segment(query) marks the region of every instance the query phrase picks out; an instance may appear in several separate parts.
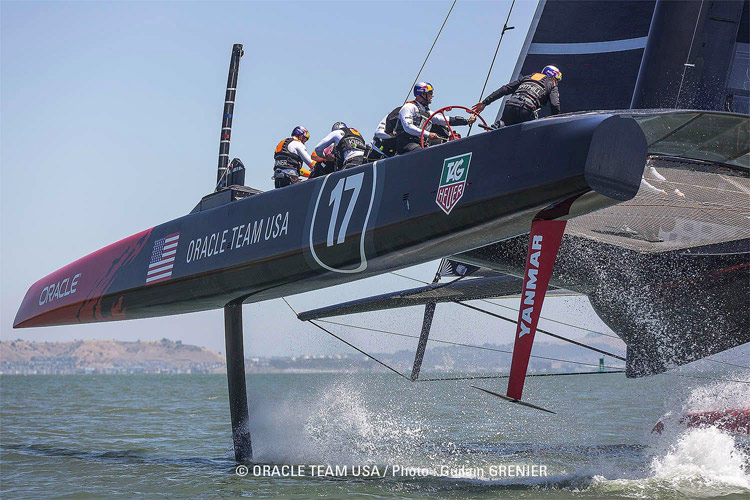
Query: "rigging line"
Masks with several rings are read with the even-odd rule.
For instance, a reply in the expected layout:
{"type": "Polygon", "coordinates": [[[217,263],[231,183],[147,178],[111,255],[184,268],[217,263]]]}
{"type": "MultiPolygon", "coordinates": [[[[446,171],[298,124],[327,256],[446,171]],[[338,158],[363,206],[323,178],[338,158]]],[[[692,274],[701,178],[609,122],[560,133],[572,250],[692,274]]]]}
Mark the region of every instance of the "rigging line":
{"type": "MultiPolygon", "coordinates": [[[[750,190],[749,190],[740,184],[735,184],[728,178],[717,173],[717,175],[739,189],[739,191],[722,187],[712,187],[703,185],[697,186],[704,191],[717,191],[722,193],[743,194],[739,192],[741,191],[746,194],[750,194],[750,190]]],[[[657,179],[653,179],[657,181],[679,186],[685,186],[696,187],[696,183],[684,182],[677,180],[667,180],[661,181],[657,179]]],[[[703,202],[697,201],[693,202],[699,206],[703,202]]],[[[625,206],[640,206],[638,205],[629,203],[625,206]]],[[[732,207],[732,205],[720,205],[723,206],[732,207]]],[[[717,204],[717,202],[711,202],[717,204]]]]}
{"type": "MultiPolygon", "coordinates": [[[[722,179],[738,188],[740,190],[749,195],[750,195],[750,189],[749,189],[738,182],[724,175],[719,174],[719,177],[722,179]]],[[[733,192],[737,192],[735,191],[731,191],[727,189],[724,189],[716,188],[714,189],[719,189],[723,191],[733,192]]]]}
{"type": "Polygon", "coordinates": [[[405,375],[361,349],[350,343],[321,326],[315,322],[315,321],[311,320],[308,322],[320,329],[342,342],[356,350],[362,354],[403,378],[410,381],[410,378],[405,376],[405,375]]]}
{"type": "MultiPolygon", "coordinates": [[[[411,381],[410,378],[359,348],[329,331],[310,319],[310,323],[337,339],[405,379],[411,381]]],[[[508,354],[512,354],[512,351],[498,349],[459,343],[435,339],[428,339],[428,341],[478,349],[499,352],[508,354]]],[[[320,322],[355,328],[404,337],[416,338],[419,339],[419,336],[398,333],[372,329],[369,328],[322,320],[320,322]]],[[[585,366],[601,366],[591,363],[579,362],[534,355],[529,356],[533,358],[562,362],[585,366]]],[[[295,315],[298,314],[285,297],[281,297],[284,302],[295,315]]],[[[614,368],[619,370],[621,367],[604,366],[607,368],[614,368]]]]}
{"type": "MultiPolygon", "coordinates": [[[[592,330],[576,325],[571,324],[541,316],[539,318],[544,320],[575,328],[592,333],[620,340],[622,340],[620,337],[592,330]]],[[[490,301],[486,299],[475,299],[502,308],[508,309],[517,313],[517,309],[490,301]]],[[[391,274],[427,285],[431,284],[430,283],[392,271],[391,274]]]]}
{"type": "MultiPolygon", "coordinates": [[[[317,320],[317,322],[331,324],[380,333],[396,336],[419,339],[419,336],[388,331],[348,324],[324,320],[317,320]]],[[[495,348],[460,343],[431,338],[427,341],[477,349],[503,353],[512,355],[512,351],[495,348]]],[[[588,363],[547,357],[532,354],[531,357],[546,360],[562,362],[579,365],[599,367],[599,364],[588,363]]],[[[605,365],[605,368],[621,369],[621,367],[605,365]]]]}
{"type": "Polygon", "coordinates": [[[441,271],[446,260],[445,258],[442,258],[439,263],[439,265],[436,273],[433,279],[433,284],[437,283],[440,281],[441,277],[441,271]]]}
{"type": "MultiPolygon", "coordinates": [[[[505,32],[510,29],[514,29],[514,27],[508,28],[508,22],[514,6],[516,0],[513,0],[510,8],[504,25],[492,60],[478,101],[476,102],[481,102],[496,59],[505,32]]],[[[467,137],[470,136],[473,124],[472,122],[469,127],[467,137]]]]}
{"type": "MultiPolygon", "coordinates": [[[[668,204],[637,204],[633,203],[623,204],[623,208],[635,207],[636,208],[652,208],[657,207],[700,210],[708,212],[711,211],[724,211],[739,214],[744,214],[743,209],[731,210],[732,206],[728,205],[710,206],[705,206],[696,202],[692,205],[687,204],[690,200],[684,204],[680,205],[668,204]]],[[[644,217],[644,214],[634,213],[627,213],[623,214],[616,214],[619,216],[644,217]]],[[[596,216],[601,217],[605,217],[610,214],[605,213],[596,216]]],[[[654,215],[650,217],[665,217],[662,215],[654,215]]],[[[683,185],[687,186],[690,185],[686,183],[683,185]]]]}
{"type": "MultiPolygon", "coordinates": [[[[452,284],[456,283],[464,278],[468,276],[468,274],[464,275],[462,275],[453,280],[449,282],[437,284],[437,282],[430,283],[426,283],[431,286],[432,286],[431,290],[435,290],[452,285],[452,284]]],[[[438,272],[439,274],[439,269],[438,272]]]]}
{"type": "MultiPolygon", "coordinates": [[[[505,379],[509,378],[509,375],[501,375],[499,376],[485,376],[463,377],[453,377],[437,378],[419,379],[415,382],[451,381],[471,380],[484,379],[505,379]]],[[[592,372],[577,372],[555,373],[531,374],[527,374],[526,377],[538,377],[561,376],[581,375],[602,374],[625,373],[625,370],[615,370],[603,372],[598,371],[592,372]]]]}
{"type": "Polygon", "coordinates": [[[683,66],[683,71],[680,84],[676,98],[675,108],[678,108],[679,98],[685,75],[689,62],[695,37],[700,19],[701,14],[703,6],[704,0],[701,0],[701,3],[696,21],[695,27],[686,61],[683,66]]]}
{"type": "Polygon", "coordinates": [[[690,375],[677,373],[665,372],[665,374],[681,377],[693,378],[700,379],[704,379],[713,381],[734,382],[746,384],[750,384],[750,381],[743,380],[729,379],[710,377],[703,377],[694,375],[690,375]]]}
{"type": "Polygon", "coordinates": [[[404,105],[407,102],[414,86],[417,82],[426,63],[446,23],[456,3],[456,0],[454,0],[449,11],[445,18],[441,27],[420,69],[404,101],[404,105]]]}
{"type": "Polygon", "coordinates": [[[711,362],[730,366],[735,367],[746,369],[750,369],[750,366],[745,366],[732,363],[724,361],[716,360],[705,357],[707,358],[703,358],[703,360],[711,362]]]}
{"type": "MultiPolygon", "coordinates": [[[[537,328],[537,331],[566,342],[606,355],[622,361],[627,361],[624,357],[593,347],[559,335],[537,328]]],[[[502,320],[516,324],[518,323],[517,321],[485,310],[462,302],[454,301],[457,304],[489,315],[502,320]]]]}
{"type": "MultiPolygon", "coordinates": [[[[388,273],[399,277],[411,280],[426,285],[434,285],[435,283],[428,282],[415,278],[400,274],[394,271],[388,273]]],[[[442,283],[430,289],[433,290],[447,286],[453,284],[470,275],[462,275],[457,278],[456,279],[446,283],[442,283]]]]}
{"type": "MultiPolygon", "coordinates": [[[[551,322],[574,328],[591,333],[600,335],[608,337],[622,341],[621,337],[600,332],[576,325],[567,323],[562,321],[552,319],[544,317],[540,317],[540,319],[551,322]]],[[[487,299],[477,299],[488,304],[499,307],[507,309],[517,313],[517,309],[507,306],[493,302],[487,299]]]]}
{"type": "Polygon", "coordinates": [[[505,32],[510,29],[515,29],[512,27],[508,28],[508,22],[512,12],[516,0],[513,0],[510,8],[497,45],[491,64],[480,95],[478,103],[480,102],[483,96],[496,59],[499,49],[501,43],[503,39],[505,32]]]}
{"type": "Polygon", "coordinates": [[[295,310],[290,304],[285,297],[281,297],[282,299],[293,313],[294,313],[295,316],[297,316],[297,312],[295,310]]]}
{"type": "MultiPolygon", "coordinates": [[[[419,336],[370,328],[361,326],[325,320],[318,320],[319,322],[324,323],[346,327],[391,335],[396,336],[419,339],[419,336]]],[[[510,351],[487,347],[461,343],[437,339],[429,338],[428,341],[433,342],[457,346],[477,349],[511,354],[511,351],[510,351]]]]}
{"type": "Polygon", "coordinates": [[[430,283],[419,279],[404,275],[394,271],[392,271],[389,273],[399,277],[418,282],[424,284],[429,285],[430,283]]]}
{"type": "Polygon", "coordinates": [[[216,185],[214,189],[216,190],[216,189],[221,183],[223,181],[227,178],[229,170],[229,164],[228,164],[219,180],[216,185]]]}
{"type": "MultiPolygon", "coordinates": [[[[310,319],[309,323],[327,333],[340,341],[356,350],[384,367],[400,376],[405,379],[410,380],[410,378],[404,375],[395,369],[359,348],[331,332],[325,328],[319,325],[310,319]]],[[[295,310],[287,300],[285,297],[281,297],[282,299],[295,315],[296,316],[297,314],[295,310]]]]}

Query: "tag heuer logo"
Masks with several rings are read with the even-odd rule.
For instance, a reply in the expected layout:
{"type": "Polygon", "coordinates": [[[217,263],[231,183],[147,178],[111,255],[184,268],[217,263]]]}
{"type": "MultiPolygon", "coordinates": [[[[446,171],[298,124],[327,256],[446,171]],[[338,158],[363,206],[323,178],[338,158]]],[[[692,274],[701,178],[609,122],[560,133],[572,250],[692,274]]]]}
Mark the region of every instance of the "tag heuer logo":
{"type": "Polygon", "coordinates": [[[468,153],[461,155],[445,159],[443,166],[439,188],[437,192],[436,202],[445,213],[449,214],[464,194],[472,153],[468,153]]]}

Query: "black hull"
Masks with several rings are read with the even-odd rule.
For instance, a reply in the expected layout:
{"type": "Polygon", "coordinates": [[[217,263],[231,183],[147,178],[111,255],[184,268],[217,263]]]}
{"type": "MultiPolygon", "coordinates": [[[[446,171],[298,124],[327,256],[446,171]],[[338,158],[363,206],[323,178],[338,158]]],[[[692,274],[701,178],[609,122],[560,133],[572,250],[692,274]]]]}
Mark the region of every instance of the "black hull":
{"type": "Polygon", "coordinates": [[[176,314],[222,307],[232,301],[256,302],[339,284],[480,247],[527,232],[534,214],[545,208],[579,196],[572,214],[586,213],[632,197],[637,191],[646,153],[644,134],[633,119],[605,114],[561,117],[485,133],[407,155],[378,162],[187,215],[116,243],[61,269],[31,287],[18,312],[14,327],[39,326],[140,318],[176,314]],[[439,190],[446,165],[453,159],[469,154],[464,187],[451,195],[452,206],[441,206],[439,190]],[[163,275],[149,275],[149,263],[159,259],[165,243],[174,248],[172,267],[163,275]],[[69,293],[75,275],[76,289],[69,293]]]}

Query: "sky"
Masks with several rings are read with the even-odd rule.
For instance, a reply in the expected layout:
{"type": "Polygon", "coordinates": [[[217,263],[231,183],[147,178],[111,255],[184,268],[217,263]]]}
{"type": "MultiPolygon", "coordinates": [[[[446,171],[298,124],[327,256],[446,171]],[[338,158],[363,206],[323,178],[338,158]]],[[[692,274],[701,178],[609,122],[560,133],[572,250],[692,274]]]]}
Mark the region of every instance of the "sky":
{"type": "MultiPolygon", "coordinates": [[[[341,119],[370,139],[380,119],[404,100],[452,2],[4,2],[0,3],[0,299],[0,338],[64,342],[76,339],[156,340],[166,337],[224,352],[222,310],[134,321],[12,330],[13,318],[28,287],[42,277],[87,254],[131,234],[186,214],[214,187],[226,79],[232,43],[243,43],[230,153],[246,164],[246,184],[263,190],[272,189],[272,149],[299,124],[309,129],[313,146],[341,119]]],[[[435,86],[433,109],[448,105],[470,106],[477,102],[511,1],[473,2],[462,0],[457,3],[420,77],[435,86]]],[[[351,349],[298,320],[281,299],[243,306],[246,356],[352,353],[351,349]]],[[[438,306],[432,337],[479,344],[512,342],[515,326],[447,303],[438,306]]],[[[389,274],[287,298],[297,311],[419,285],[414,282],[389,274]]],[[[537,2],[517,0],[496,61],[485,95],[509,81],[537,2]]],[[[349,323],[418,335],[423,307],[345,317],[349,323]]],[[[610,333],[594,313],[585,298],[548,299],[543,316],[610,333]]],[[[362,347],[380,352],[415,348],[415,341],[339,329],[334,330],[362,347]]],[[[403,271],[407,275],[430,282],[438,265],[434,262],[403,271]]],[[[506,299],[486,308],[515,317],[519,299],[506,299]]],[[[585,332],[542,320],[540,327],[579,339],[585,332]]],[[[482,113],[487,121],[494,119],[499,102],[482,113]]]]}

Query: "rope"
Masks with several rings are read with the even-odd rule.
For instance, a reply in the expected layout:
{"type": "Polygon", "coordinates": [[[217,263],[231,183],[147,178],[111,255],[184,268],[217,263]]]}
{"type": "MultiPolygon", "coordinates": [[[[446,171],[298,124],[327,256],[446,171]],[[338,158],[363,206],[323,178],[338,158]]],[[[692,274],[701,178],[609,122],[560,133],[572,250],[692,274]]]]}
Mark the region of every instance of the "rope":
{"type": "Polygon", "coordinates": [[[693,45],[697,31],[698,25],[700,21],[700,17],[702,10],[704,0],[702,0],[699,9],[698,15],[694,29],[694,32],[692,37],[690,46],[686,61],[683,66],[683,71],[678,92],[676,97],[675,108],[678,108],[679,99],[684,79],[689,62],[692,50],[693,45]]]}
{"type": "MultiPolygon", "coordinates": [[[[620,373],[625,373],[625,370],[616,370],[604,372],[599,371],[591,372],[577,372],[555,373],[533,374],[527,374],[526,377],[539,377],[562,376],[607,374],[620,373]]],[[[462,377],[453,377],[439,378],[421,379],[415,381],[417,382],[448,381],[474,380],[483,379],[505,379],[509,378],[509,375],[502,375],[498,376],[484,376],[462,377]]]]}
{"type": "Polygon", "coordinates": [[[311,320],[308,322],[325,332],[364,355],[391,371],[403,378],[409,380],[411,380],[400,372],[394,368],[383,362],[361,349],[350,343],[338,336],[334,334],[325,328],[319,325],[315,321],[311,320]]]}
{"type": "Polygon", "coordinates": [[[702,359],[703,360],[719,364],[746,369],[750,369],[750,366],[746,366],[718,360],[711,359],[707,357],[702,359]]]}
{"type": "MultiPolygon", "coordinates": [[[[312,320],[309,322],[333,337],[356,350],[365,356],[405,379],[411,381],[411,379],[395,369],[361,349],[329,331],[312,320]]],[[[415,380],[421,382],[470,380],[485,379],[501,379],[508,378],[508,375],[498,376],[452,377],[415,380]]],[[[527,377],[582,375],[605,373],[625,373],[621,367],[604,366],[608,368],[614,368],[614,370],[606,372],[574,372],[555,374],[527,374],[527,377]]],[[[391,332],[353,325],[321,320],[321,322],[398,336],[418,339],[419,336],[391,332]]],[[[750,384],[750,381],[699,376],[668,372],[666,375],[715,381],[732,382],[750,384]]],[[[458,343],[436,339],[428,339],[434,342],[511,354],[513,352],[499,349],[458,343]]],[[[562,362],[579,365],[596,367],[600,365],[535,355],[529,357],[540,359],[562,362]]],[[[295,310],[283,296],[282,299],[293,313],[297,314],[295,310]]],[[[708,360],[728,364],[730,363],[713,360],[708,360]]]]}
{"type": "MultiPolygon", "coordinates": [[[[435,290],[452,285],[457,282],[468,276],[469,275],[463,275],[449,282],[438,284],[437,285],[437,281],[432,281],[434,282],[428,285],[434,285],[431,289],[431,290],[435,290]]],[[[438,280],[440,278],[436,276],[438,280]]]]}
{"type": "Polygon", "coordinates": [[[281,297],[282,299],[286,304],[289,308],[294,314],[296,316],[298,315],[296,311],[290,304],[285,297],[281,297]]]}
{"type": "MultiPolygon", "coordinates": [[[[400,333],[348,324],[323,320],[318,320],[318,322],[364,330],[395,336],[418,339],[419,336],[400,333]]],[[[431,338],[427,341],[464,347],[503,353],[512,355],[512,351],[489,347],[448,341],[439,339],[433,339],[431,338]]],[[[598,364],[588,363],[548,357],[536,355],[530,355],[534,358],[586,366],[600,367],[598,364]]],[[[604,366],[607,368],[621,369],[623,367],[611,366],[604,366]]]]}
{"type": "MultiPolygon", "coordinates": [[[[411,381],[411,379],[395,369],[361,349],[343,339],[311,320],[310,323],[391,371],[403,378],[411,381]]],[[[508,378],[508,375],[493,376],[448,377],[440,378],[419,379],[415,382],[453,381],[472,380],[503,379],[508,378]]],[[[320,322],[398,336],[418,339],[418,336],[378,330],[360,326],[321,320],[320,322]]],[[[616,369],[606,372],[574,372],[554,374],[528,374],[527,377],[581,375],[605,373],[625,373],[620,367],[605,366],[616,369]]],[[[666,373],[674,376],[709,380],[750,384],[750,381],[699,376],[675,373],[666,373]]],[[[511,354],[511,351],[459,343],[435,339],[428,339],[434,342],[511,354]]],[[[594,364],[531,355],[530,357],[589,366],[599,366],[594,364]]],[[[296,314],[295,310],[286,299],[282,297],[287,306],[296,314]]],[[[708,359],[712,361],[727,364],[727,363],[708,359]]]]}
{"type": "MultiPolygon", "coordinates": [[[[621,341],[623,340],[620,337],[597,331],[593,330],[577,325],[572,324],[557,320],[540,316],[540,319],[554,323],[578,329],[587,332],[611,338],[621,341]]],[[[478,299],[481,301],[494,306],[504,308],[512,311],[517,313],[517,309],[511,307],[496,303],[486,299],[478,299]]]]}
{"type": "Polygon", "coordinates": [[[432,282],[432,284],[434,284],[440,281],[441,277],[441,271],[443,267],[443,265],[446,259],[442,258],[439,263],[438,268],[432,282]]]}
{"type": "Polygon", "coordinates": [[[224,170],[214,189],[215,192],[216,190],[216,189],[222,182],[226,178],[229,171],[229,165],[227,165],[227,166],[224,170]]]}
{"type": "Polygon", "coordinates": [[[710,380],[712,381],[733,382],[746,384],[750,384],[750,381],[743,380],[729,379],[720,378],[712,377],[704,377],[700,376],[677,373],[665,372],[664,374],[673,376],[690,378],[710,380]]]}
{"type": "MultiPolygon", "coordinates": [[[[585,331],[619,340],[623,340],[620,337],[597,331],[588,329],[580,326],[567,323],[557,320],[540,316],[540,319],[551,322],[575,328],[585,331]]],[[[517,313],[517,309],[490,301],[486,299],[475,299],[492,305],[510,310],[517,313]]],[[[414,281],[427,285],[431,284],[430,283],[408,276],[395,272],[390,272],[390,274],[396,275],[396,276],[414,281]]]]}
{"type": "Polygon", "coordinates": [[[418,81],[422,71],[442,31],[456,3],[456,0],[454,0],[437,35],[434,40],[432,45],[418,73],[408,92],[406,97],[404,101],[404,105],[407,102],[414,86],[418,81]]]}
{"type": "MultiPolygon", "coordinates": [[[[608,352],[576,341],[541,329],[537,328],[537,332],[543,333],[554,338],[597,352],[626,362],[625,358],[608,352]]],[[[459,305],[484,313],[496,318],[504,320],[512,323],[517,324],[517,321],[510,318],[507,318],[471,305],[460,302],[453,302],[459,305]]]]}
{"type": "Polygon", "coordinates": [[[392,271],[389,273],[402,278],[403,278],[418,282],[420,283],[429,285],[430,283],[419,279],[404,275],[394,271],[392,271]]]}
{"type": "MultiPolygon", "coordinates": [[[[368,353],[331,332],[327,329],[319,325],[314,321],[310,319],[309,323],[330,335],[338,340],[351,347],[362,354],[403,378],[409,380],[410,378],[378,359],[368,353]]],[[[284,296],[282,299],[294,314],[298,314],[284,296]]]]}
{"type": "MultiPolygon", "coordinates": [[[[314,320],[310,320],[309,323],[356,350],[370,359],[405,379],[411,381],[411,379],[392,367],[361,349],[336,335],[327,329],[317,324],[314,320]]],[[[403,337],[419,338],[419,336],[390,332],[334,322],[321,320],[320,322],[334,324],[356,328],[403,337]]],[[[498,349],[451,342],[434,339],[427,339],[429,341],[479,349],[512,354],[512,351],[498,349]]],[[[529,356],[534,358],[580,365],[587,366],[600,366],[595,364],[558,359],[535,355],[529,356]]],[[[292,312],[296,315],[296,311],[283,296],[282,299],[292,312]]],[[[439,379],[425,379],[423,381],[436,381],[439,379]]],[[[621,367],[611,367],[607,366],[607,368],[614,368],[621,371],[621,367]]],[[[617,372],[608,372],[612,374],[617,372]]]]}
{"type": "MultiPolygon", "coordinates": [[[[514,27],[508,27],[508,22],[514,6],[516,0],[513,0],[510,8],[504,25],[492,60],[478,101],[476,102],[481,102],[489,79],[499,50],[500,45],[503,39],[505,32],[510,29],[514,29],[514,27]]],[[[473,122],[469,127],[467,137],[471,134],[471,130],[473,125],[473,122]]]]}
{"type": "MultiPolygon", "coordinates": [[[[402,337],[418,339],[420,336],[387,331],[385,330],[374,329],[366,327],[324,320],[318,320],[319,322],[368,331],[402,337]]],[[[512,352],[495,348],[492,348],[484,346],[479,346],[431,338],[427,341],[462,347],[472,348],[482,350],[512,354],[512,352]]]]}

